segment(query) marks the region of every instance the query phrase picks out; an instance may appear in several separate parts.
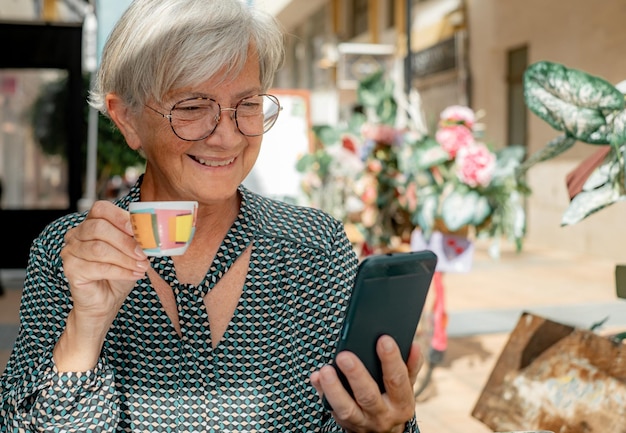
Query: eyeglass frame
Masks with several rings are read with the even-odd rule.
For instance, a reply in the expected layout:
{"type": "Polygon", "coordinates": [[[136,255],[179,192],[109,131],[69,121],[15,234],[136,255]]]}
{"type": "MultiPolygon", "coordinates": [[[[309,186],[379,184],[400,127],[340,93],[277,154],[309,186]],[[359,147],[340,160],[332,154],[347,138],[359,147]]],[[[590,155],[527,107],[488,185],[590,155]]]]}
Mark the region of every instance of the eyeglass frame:
{"type": "Polygon", "coordinates": [[[254,137],[261,136],[268,132],[274,125],[279,115],[283,108],[278,98],[274,95],[265,93],[261,93],[245,97],[237,102],[234,107],[222,107],[220,103],[213,98],[205,97],[192,97],[180,100],[172,105],[169,114],[165,114],[146,104],[143,105],[156,113],[169,120],[170,128],[175,135],[182,140],[191,142],[203,140],[212,135],[217,128],[221,120],[221,115],[223,111],[229,111],[234,113],[230,116],[235,122],[238,131],[243,135],[247,137],[254,137]],[[189,139],[181,137],[176,131],[172,123],[172,110],[178,105],[187,101],[191,101],[193,100],[204,100],[214,102],[218,108],[217,118],[214,128],[206,135],[197,139],[189,139]],[[237,118],[237,109],[242,102],[246,100],[258,96],[267,96],[275,102],[278,108],[277,110],[276,117],[269,129],[259,134],[246,134],[240,129],[237,118]]]}

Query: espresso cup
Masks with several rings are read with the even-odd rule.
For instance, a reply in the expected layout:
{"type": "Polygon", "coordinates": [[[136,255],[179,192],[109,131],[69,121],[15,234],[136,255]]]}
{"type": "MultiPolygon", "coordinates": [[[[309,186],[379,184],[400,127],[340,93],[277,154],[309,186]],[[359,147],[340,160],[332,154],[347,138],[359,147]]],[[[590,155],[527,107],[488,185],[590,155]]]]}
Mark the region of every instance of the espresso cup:
{"type": "Polygon", "coordinates": [[[197,201],[153,201],[149,202],[132,202],[128,205],[134,236],[147,256],[172,256],[184,254],[192,240],[195,230],[198,205],[197,201]]]}

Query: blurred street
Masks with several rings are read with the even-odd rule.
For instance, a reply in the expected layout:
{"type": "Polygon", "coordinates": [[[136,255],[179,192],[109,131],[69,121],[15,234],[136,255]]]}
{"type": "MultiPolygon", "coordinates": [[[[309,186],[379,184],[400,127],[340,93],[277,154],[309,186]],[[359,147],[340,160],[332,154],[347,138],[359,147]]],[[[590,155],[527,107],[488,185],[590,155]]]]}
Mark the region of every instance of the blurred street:
{"type": "MultiPolygon", "coordinates": [[[[608,317],[601,332],[613,332],[618,329],[626,329],[626,300],[617,299],[615,292],[614,270],[616,263],[605,259],[564,251],[551,250],[527,245],[519,255],[504,243],[500,260],[489,259],[486,245],[478,243],[473,268],[468,274],[445,274],[446,301],[449,318],[448,328],[449,346],[442,364],[435,369],[431,384],[419,398],[416,407],[420,427],[423,433],[490,433],[490,429],[470,415],[475,404],[504,346],[522,311],[527,311],[563,323],[586,328],[608,317]]],[[[0,298],[0,370],[4,369],[17,328],[19,298],[23,272],[5,271],[1,274],[7,290],[4,296],[0,298]]]]}

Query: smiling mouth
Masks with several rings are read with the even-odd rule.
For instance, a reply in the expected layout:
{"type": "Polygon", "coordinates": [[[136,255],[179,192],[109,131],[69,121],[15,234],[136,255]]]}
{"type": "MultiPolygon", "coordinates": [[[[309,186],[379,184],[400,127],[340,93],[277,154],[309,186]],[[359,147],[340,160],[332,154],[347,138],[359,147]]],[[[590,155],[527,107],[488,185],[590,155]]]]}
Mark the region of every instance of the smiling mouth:
{"type": "Polygon", "coordinates": [[[197,162],[205,166],[210,167],[223,167],[232,164],[235,159],[236,158],[232,158],[227,160],[221,160],[217,161],[213,160],[206,160],[190,155],[191,158],[197,162]]]}

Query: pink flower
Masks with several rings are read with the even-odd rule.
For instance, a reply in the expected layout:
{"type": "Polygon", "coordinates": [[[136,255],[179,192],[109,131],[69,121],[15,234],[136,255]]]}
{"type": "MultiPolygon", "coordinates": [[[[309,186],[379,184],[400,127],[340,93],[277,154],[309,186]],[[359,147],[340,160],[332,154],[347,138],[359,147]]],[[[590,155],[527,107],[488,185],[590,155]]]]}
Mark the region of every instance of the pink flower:
{"type": "Polygon", "coordinates": [[[467,128],[472,129],[475,123],[475,115],[473,110],[468,107],[464,106],[457,105],[453,105],[448,107],[441,112],[440,117],[441,122],[443,125],[454,124],[464,124],[467,128]]]}
{"type": "Polygon", "coordinates": [[[487,186],[490,182],[495,169],[496,157],[487,147],[481,144],[475,144],[458,150],[456,160],[457,176],[460,181],[472,187],[483,186],[487,186]]]}
{"type": "Polygon", "coordinates": [[[365,139],[374,141],[379,143],[383,143],[391,145],[397,142],[399,137],[399,132],[393,127],[389,125],[381,124],[371,124],[367,123],[362,126],[361,131],[362,134],[365,139]]]}
{"type": "Polygon", "coordinates": [[[375,185],[368,185],[364,190],[361,196],[361,201],[367,205],[371,205],[375,203],[378,195],[377,190],[375,185]]]}
{"type": "Polygon", "coordinates": [[[454,159],[459,149],[471,146],[474,142],[474,138],[471,130],[462,125],[453,125],[442,127],[437,130],[435,137],[437,141],[450,156],[450,157],[454,159]]]}
{"type": "Polygon", "coordinates": [[[375,174],[378,174],[382,172],[383,166],[381,161],[377,159],[373,160],[372,160],[367,163],[367,169],[371,172],[375,174]]]}

